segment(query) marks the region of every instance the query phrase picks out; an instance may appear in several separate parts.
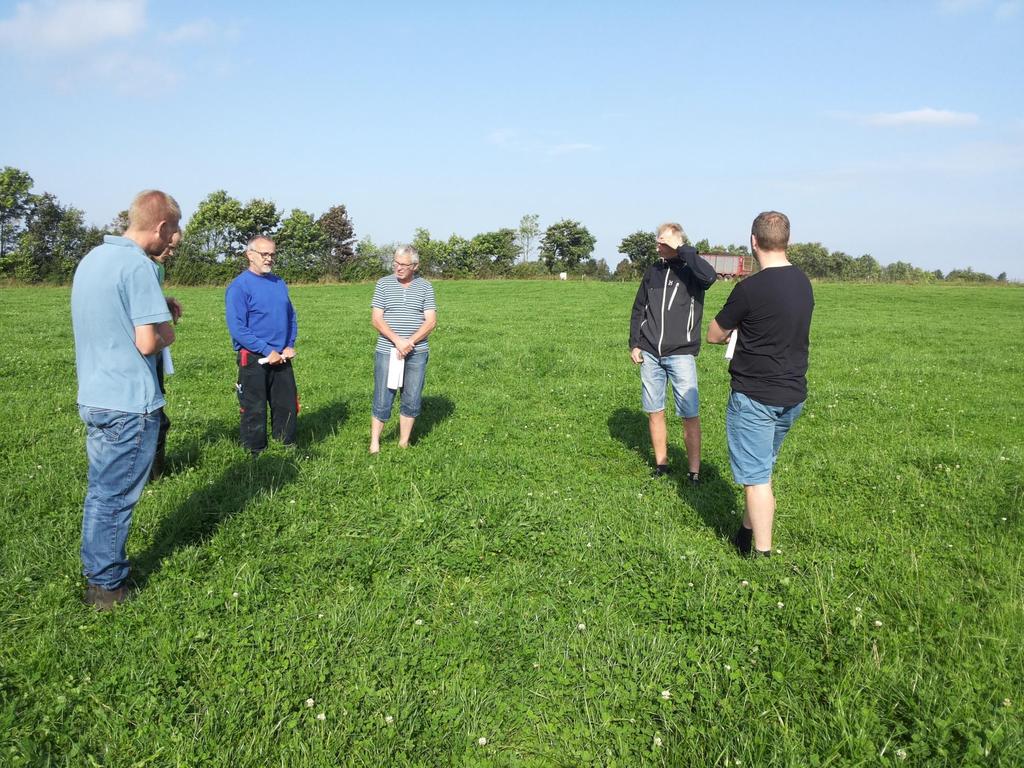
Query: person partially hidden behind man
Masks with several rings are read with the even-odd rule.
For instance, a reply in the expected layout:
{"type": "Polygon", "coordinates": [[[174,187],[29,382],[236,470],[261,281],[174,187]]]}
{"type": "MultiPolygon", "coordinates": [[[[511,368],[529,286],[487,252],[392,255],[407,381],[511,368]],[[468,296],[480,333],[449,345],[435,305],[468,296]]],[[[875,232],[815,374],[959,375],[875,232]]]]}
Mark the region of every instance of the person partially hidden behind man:
{"type": "Polygon", "coordinates": [[[122,236],[108,236],[84,257],[74,275],[71,302],[78,384],[77,404],[85,426],[88,461],[88,484],[83,511],[81,558],[87,586],[83,602],[105,612],[128,598],[129,566],[125,549],[134,511],[148,478],[156,449],[164,399],[157,381],[156,357],[173,342],[172,301],[163,297],[155,264],[147,257],[161,254],[179,230],[181,211],[175,200],[164,192],[149,190],[137,195],[129,210],[129,226],[122,236]]]}
{"type": "Polygon", "coordinates": [[[741,554],[759,556],[771,556],[773,523],[776,507],[772,483],[773,468],[786,435],[802,411],[807,394],[806,372],[808,368],[809,334],[814,303],[812,287],[804,272],[789,262],[786,251],[790,235],[790,222],[784,214],[772,211],[760,213],[753,223],[750,241],[761,270],[737,284],[708,329],[707,342],[715,344],[727,343],[732,333],[739,334],[730,366],[731,391],[726,414],[727,445],[734,480],[745,487],[745,515],[734,541],[741,554]]]}
{"type": "Polygon", "coordinates": [[[665,412],[666,382],[671,380],[677,416],[682,418],[690,484],[698,484],[701,461],[701,433],[696,365],[701,339],[701,323],[705,291],[715,282],[717,276],[711,264],[699,256],[695,248],[686,244],[683,228],[678,223],[666,223],[659,227],[657,233],[658,260],[646,270],[636,295],[631,316],[629,345],[632,362],[641,366],[641,397],[643,410],[648,414],[648,423],[655,463],[654,476],[669,473],[667,428],[665,412]]]}
{"type": "Polygon", "coordinates": [[[272,436],[290,447],[295,443],[299,402],[292,364],[297,336],[297,317],[284,280],[273,273],[276,245],[270,237],[258,236],[249,242],[245,251],[249,267],[228,286],[226,293],[226,320],[236,355],[238,370],[236,388],[240,409],[240,441],[255,457],[267,447],[267,406],[269,401],[272,436]]]}

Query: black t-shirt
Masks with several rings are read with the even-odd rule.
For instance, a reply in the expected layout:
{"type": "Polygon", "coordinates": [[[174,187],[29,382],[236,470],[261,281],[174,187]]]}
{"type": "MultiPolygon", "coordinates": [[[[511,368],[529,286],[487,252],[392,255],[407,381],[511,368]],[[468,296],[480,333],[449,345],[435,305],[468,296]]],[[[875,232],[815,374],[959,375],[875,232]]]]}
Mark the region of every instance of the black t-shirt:
{"type": "Polygon", "coordinates": [[[791,265],[764,269],[738,283],[715,319],[723,330],[737,329],[739,335],[734,355],[729,368],[732,379],[732,389],[766,405],[791,406],[805,401],[807,392],[805,375],[808,367],[809,332],[814,302],[811,284],[805,274],[797,267],[791,265]]]}

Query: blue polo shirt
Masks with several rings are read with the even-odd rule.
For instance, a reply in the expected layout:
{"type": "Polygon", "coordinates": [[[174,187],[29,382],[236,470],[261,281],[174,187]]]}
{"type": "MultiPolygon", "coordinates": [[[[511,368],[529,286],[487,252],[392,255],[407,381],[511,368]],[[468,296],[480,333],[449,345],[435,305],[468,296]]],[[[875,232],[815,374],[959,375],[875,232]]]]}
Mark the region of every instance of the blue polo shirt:
{"type": "Polygon", "coordinates": [[[141,414],[151,412],[163,406],[165,401],[157,383],[155,355],[143,356],[135,346],[135,327],[169,321],[171,317],[158,280],[156,266],[136,243],[130,239],[107,235],[102,244],[94,248],[83,258],[74,275],[71,299],[71,310],[75,344],[79,405],[141,414]]]}

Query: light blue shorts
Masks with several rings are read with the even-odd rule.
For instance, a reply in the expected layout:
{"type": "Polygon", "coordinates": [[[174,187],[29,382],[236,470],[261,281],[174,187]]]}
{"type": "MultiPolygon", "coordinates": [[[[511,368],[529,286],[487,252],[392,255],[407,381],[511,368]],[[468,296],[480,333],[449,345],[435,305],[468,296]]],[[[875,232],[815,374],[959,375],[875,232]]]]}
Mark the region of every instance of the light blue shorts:
{"type": "Polygon", "coordinates": [[[776,406],[766,405],[734,391],[729,398],[726,415],[726,428],[729,457],[733,476],[736,482],[743,485],[761,485],[770,482],[774,465],[783,442],[789,430],[802,411],[804,403],[791,406],[776,406]]]}
{"type": "Polygon", "coordinates": [[[693,418],[699,415],[699,406],[695,357],[691,355],[674,355],[660,358],[643,350],[643,361],[641,365],[642,407],[645,412],[653,413],[665,410],[666,386],[667,380],[671,380],[677,416],[684,418],[693,418]]]}

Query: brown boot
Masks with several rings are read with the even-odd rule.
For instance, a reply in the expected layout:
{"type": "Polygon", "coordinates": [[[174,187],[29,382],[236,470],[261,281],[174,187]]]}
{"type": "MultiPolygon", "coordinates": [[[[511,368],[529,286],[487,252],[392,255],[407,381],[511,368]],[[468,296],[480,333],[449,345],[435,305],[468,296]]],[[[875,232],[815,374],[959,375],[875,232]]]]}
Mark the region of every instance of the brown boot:
{"type": "Polygon", "coordinates": [[[115,606],[127,601],[129,598],[129,590],[124,586],[114,590],[107,590],[97,585],[89,584],[83,597],[83,602],[101,612],[109,611],[115,606]]]}

